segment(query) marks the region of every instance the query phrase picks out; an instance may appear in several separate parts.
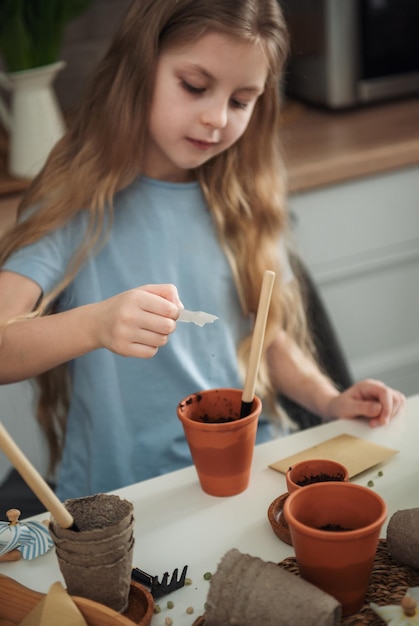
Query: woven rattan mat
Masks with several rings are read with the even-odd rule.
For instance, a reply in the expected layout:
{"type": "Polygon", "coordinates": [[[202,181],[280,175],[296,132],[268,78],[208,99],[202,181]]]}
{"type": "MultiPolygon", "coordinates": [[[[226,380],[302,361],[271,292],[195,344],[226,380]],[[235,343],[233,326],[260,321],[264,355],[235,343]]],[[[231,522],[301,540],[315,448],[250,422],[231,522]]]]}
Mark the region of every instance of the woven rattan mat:
{"type": "MultiPolygon", "coordinates": [[[[370,582],[364,606],[359,613],[342,619],[341,626],[383,626],[384,623],[378,615],[373,612],[369,605],[370,601],[380,605],[399,604],[406,592],[408,587],[414,587],[419,586],[419,571],[410,567],[397,564],[391,558],[388,552],[385,539],[380,539],[378,545],[372,573],[370,578],[370,582]]],[[[298,576],[298,568],[295,557],[291,557],[279,562],[279,566],[298,576]]],[[[194,621],[193,626],[205,626],[205,620],[203,616],[194,621]]]]}

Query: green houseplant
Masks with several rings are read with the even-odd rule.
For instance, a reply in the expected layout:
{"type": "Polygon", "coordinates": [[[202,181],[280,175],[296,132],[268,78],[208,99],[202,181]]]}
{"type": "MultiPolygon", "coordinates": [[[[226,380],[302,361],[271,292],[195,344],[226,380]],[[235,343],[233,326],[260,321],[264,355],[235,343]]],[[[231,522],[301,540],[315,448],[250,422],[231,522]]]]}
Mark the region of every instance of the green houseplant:
{"type": "Polygon", "coordinates": [[[65,28],[68,22],[82,13],[88,8],[93,0],[0,0],[0,51],[8,72],[15,72],[49,65],[57,61],[59,56],[65,28]]]}
{"type": "Polygon", "coordinates": [[[82,13],[88,8],[93,0],[0,0],[0,54],[6,70],[0,73],[0,87],[7,92],[8,98],[4,101],[0,96],[0,123],[8,135],[7,171],[13,177],[30,179],[37,175],[45,163],[52,148],[65,132],[65,123],[52,84],[58,72],[66,66],[65,61],[59,59],[65,28],[68,22],[82,13]]]}

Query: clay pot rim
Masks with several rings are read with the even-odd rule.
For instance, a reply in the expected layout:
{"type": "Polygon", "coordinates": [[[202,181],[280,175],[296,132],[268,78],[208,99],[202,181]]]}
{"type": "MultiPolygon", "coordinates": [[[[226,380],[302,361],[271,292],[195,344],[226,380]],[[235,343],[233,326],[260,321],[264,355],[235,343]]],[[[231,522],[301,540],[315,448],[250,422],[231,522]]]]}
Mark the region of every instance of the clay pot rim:
{"type": "Polygon", "coordinates": [[[284,504],[284,513],[288,521],[292,517],[292,524],[297,528],[299,532],[303,531],[306,535],[328,541],[353,541],[354,537],[362,530],[363,537],[369,534],[373,534],[376,530],[382,526],[387,516],[388,512],[387,504],[382,497],[371,489],[351,482],[335,481],[327,481],[304,486],[304,490],[299,489],[290,494],[284,504]],[[304,524],[290,515],[290,508],[294,499],[304,492],[306,494],[317,489],[342,489],[362,491],[364,494],[368,493],[381,507],[381,513],[373,522],[352,530],[342,531],[321,530],[304,524]]]}
{"type": "Polygon", "coordinates": [[[309,486],[307,485],[299,485],[291,479],[291,472],[298,469],[303,466],[309,466],[312,464],[323,464],[335,467],[335,469],[331,471],[326,469],[324,473],[331,476],[339,474],[343,474],[343,480],[331,481],[322,481],[325,482],[345,482],[349,481],[349,472],[347,467],[338,461],[332,459],[320,458],[314,458],[303,460],[293,464],[286,472],[286,478],[287,486],[289,491],[309,486]]]}
{"type": "MultiPolygon", "coordinates": [[[[217,392],[221,395],[225,392],[233,393],[241,398],[243,390],[234,388],[216,388],[195,392],[187,396],[178,403],[177,410],[177,415],[182,424],[187,424],[189,428],[202,431],[214,431],[215,429],[224,431],[235,430],[251,421],[257,420],[262,409],[262,401],[256,394],[253,399],[253,404],[251,414],[242,418],[237,418],[228,422],[219,422],[211,423],[194,421],[186,417],[183,413],[183,406],[188,403],[188,400],[199,396],[203,396],[217,392]]],[[[238,409],[241,407],[238,404],[238,409]]]]}

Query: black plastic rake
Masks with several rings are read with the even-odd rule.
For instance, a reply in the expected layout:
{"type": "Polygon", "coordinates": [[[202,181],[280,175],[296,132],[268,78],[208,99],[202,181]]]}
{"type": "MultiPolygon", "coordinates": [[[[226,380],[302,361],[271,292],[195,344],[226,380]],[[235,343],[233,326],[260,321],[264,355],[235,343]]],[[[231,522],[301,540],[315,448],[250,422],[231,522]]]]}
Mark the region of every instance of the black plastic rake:
{"type": "Polygon", "coordinates": [[[169,576],[168,572],[164,572],[161,582],[159,582],[158,577],[149,574],[138,568],[132,568],[132,579],[150,588],[150,591],[154,599],[159,598],[183,587],[185,584],[186,575],[188,567],[189,566],[185,565],[179,578],[178,577],[178,568],[175,568],[169,582],[169,576]]]}

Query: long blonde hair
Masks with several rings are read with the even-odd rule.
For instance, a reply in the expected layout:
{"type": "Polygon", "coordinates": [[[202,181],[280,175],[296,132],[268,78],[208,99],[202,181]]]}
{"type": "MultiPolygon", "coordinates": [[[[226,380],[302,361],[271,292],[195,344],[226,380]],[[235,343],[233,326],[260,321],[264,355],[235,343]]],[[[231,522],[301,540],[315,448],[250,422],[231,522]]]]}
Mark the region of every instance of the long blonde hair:
{"type": "MultiPolygon", "coordinates": [[[[222,244],[229,258],[244,312],[250,314],[256,312],[262,276],[265,269],[273,269],[277,274],[278,287],[274,290],[266,332],[266,346],[272,341],[279,328],[286,328],[301,342],[306,335],[298,294],[282,284],[278,239],[288,229],[285,205],[286,183],[279,139],[280,101],[280,79],[288,49],[287,28],[277,0],[134,0],[107,53],[99,65],[83,100],[71,121],[67,132],[53,150],[44,168],[31,185],[20,206],[19,213],[38,203],[39,209],[11,229],[0,243],[0,265],[14,251],[37,240],[70,220],[81,210],[89,214],[89,228],[61,283],[50,293],[44,294],[33,315],[53,313],[56,298],[72,280],[92,247],[101,244],[100,236],[106,214],[112,214],[114,194],[130,184],[141,172],[156,64],[161,50],[177,44],[195,40],[208,31],[216,31],[244,40],[258,42],[264,49],[270,67],[265,90],[258,100],[247,130],[235,145],[195,171],[206,197],[222,244]]],[[[68,381],[62,367],[44,373],[38,380],[40,389],[38,418],[46,433],[50,448],[52,467],[59,460],[68,405],[68,381]]],[[[258,391],[274,408],[275,397],[264,358],[260,373],[258,391]]],[[[249,346],[249,337],[238,350],[241,363],[245,362],[249,346]]]]}

